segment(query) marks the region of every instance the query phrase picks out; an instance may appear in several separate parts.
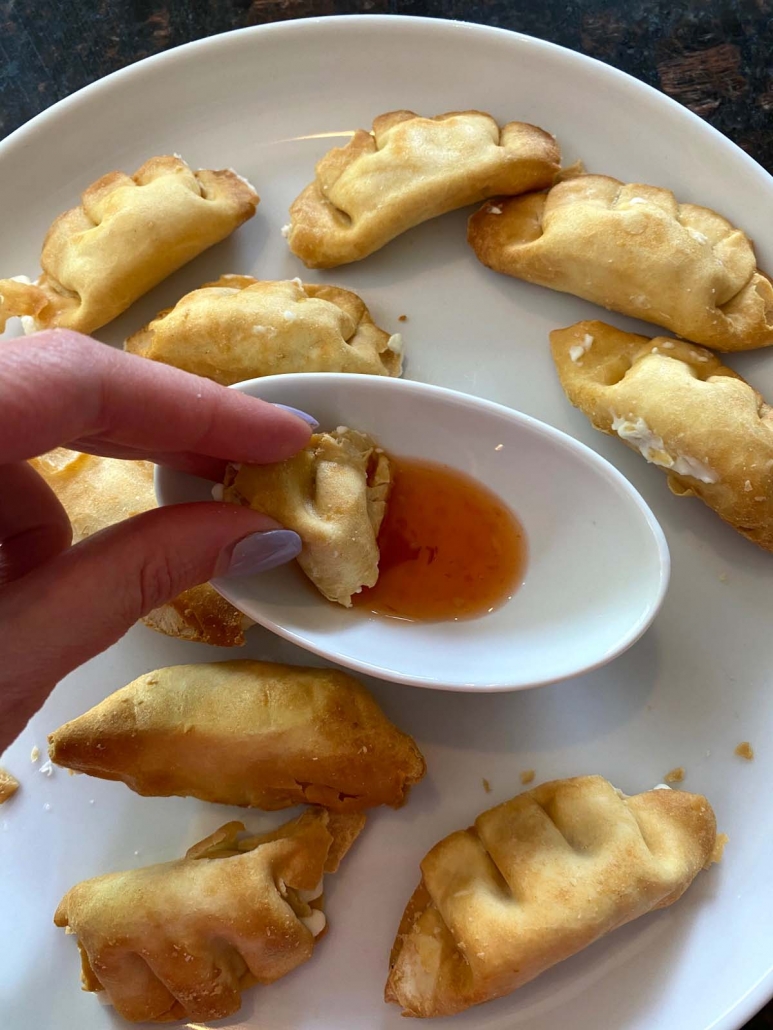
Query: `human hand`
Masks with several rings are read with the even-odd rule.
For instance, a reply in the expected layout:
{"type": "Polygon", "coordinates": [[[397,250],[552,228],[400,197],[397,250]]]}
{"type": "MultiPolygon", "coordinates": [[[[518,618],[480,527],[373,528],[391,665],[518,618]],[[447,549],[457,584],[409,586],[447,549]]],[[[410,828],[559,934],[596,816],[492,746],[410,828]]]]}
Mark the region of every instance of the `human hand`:
{"type": "Polygon", "coordinates": [[[219,480],[228,461],[263,463],[286,459],[306,445],[312,428],[300,416],[193,375],[116,350],[69,330],[53,330],[0,344],[0,752],[11,742],[64,675],[120,638],[136,620],[188,588],[217,576],[252,574],[293,559],[300,550],[300,537],[250,509],[223,503],[186,504],[152,510],[111,527],[71,547],[71,524],[56,496],[25,460],[60,446],[110,457],[148,460],[219,480]]]}

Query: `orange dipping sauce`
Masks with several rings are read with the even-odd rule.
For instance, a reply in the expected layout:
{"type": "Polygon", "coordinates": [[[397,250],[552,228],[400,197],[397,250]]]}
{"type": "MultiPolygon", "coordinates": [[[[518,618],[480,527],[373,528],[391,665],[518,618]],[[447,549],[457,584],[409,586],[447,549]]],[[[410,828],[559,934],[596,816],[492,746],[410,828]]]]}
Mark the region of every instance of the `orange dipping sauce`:
{"type": "Polygon", "coordinates": [[[393,481],[386,514],[378,537],[380,551],[379,578],[374,587],[364,589],[354,599],[354,604],[381,615],[412,621],[458,620],[484,615],[509,600],[523,581],[527,555],[525,532],[513,513],[496,495],[470,477],[442,465],[408,459],[390,458],[393,481]]]}

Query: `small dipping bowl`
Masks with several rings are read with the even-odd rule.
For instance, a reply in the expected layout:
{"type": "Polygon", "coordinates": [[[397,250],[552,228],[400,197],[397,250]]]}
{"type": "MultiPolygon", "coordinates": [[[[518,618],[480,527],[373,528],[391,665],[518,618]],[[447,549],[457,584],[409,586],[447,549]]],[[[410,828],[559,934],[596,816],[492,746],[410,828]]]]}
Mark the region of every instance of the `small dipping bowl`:
{"type": "MultiPolygon", "coordinates": [[[[579,675],[609,662],[633,644],[648,628],[665,598],[670,572],[669,552],[663,532],[643,498],[611,464],[584,445],[544,423],[500,405],[451,390],[404,380],[352,374],[317,373],[280,375],[247,381],[232,387],[250,395],[313,413],[324,432],[343,425],[368,433],[389,455],[443,464],[471,476],[498,495],[513,512],[525,530],[528,558],[523,582],[508,602],[489,614],[464,621],[411,622],[374,615],[363,606],[347,609],[324,599],[291,564],[254,577],[214,580],[213,587],[252,620],[306,649],[356,671],[383,679],[437,689],[496,691],[526,689],[579,675]]],[[[155,474],[159,504],[212,500],[212,482],[160,467],[155,474]]]]}

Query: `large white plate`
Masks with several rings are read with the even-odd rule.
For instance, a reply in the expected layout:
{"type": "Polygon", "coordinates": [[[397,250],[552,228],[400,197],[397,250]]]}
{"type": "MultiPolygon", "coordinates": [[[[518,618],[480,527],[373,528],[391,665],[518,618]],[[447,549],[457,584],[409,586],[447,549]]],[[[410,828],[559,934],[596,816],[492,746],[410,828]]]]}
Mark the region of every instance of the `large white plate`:
{"type": "MultiPolygon", "coordinates": [[[[416,228],[368,260],[322,277],[361,291],[379,324],[405,332],[410,377],[464,390],[513,406],[575,435],[615,463],[646,497],[665,528],[673,554],[673,578],[665,607],[648,634],[612,666],[572,682],[511,696],[452,695],[373,682],[372,688],[390,715],[416,736],[428,759],[429,774],[401,812],[378,811],[332,887],[329,899],[331,933],[308,964],[276,985],[248,992],[242,1014],[222,1025],[277,1030],[358,1030],[402,1027],[398,1011],[381,1001],[390,944],[424,852],[442,835],[468,824],[478,811],[519,791],[519,771],[534,767],[539,779],[599,771],[629,793],[653,785],[674,765],[687,768],[685,787],[708,794],[731,841],[723,864],[702,875],[680,904],[617,932],[510,997],[436,1026],[514,1029],[736,1030],[773,990],[770,947],[773,903],[769,842],[773,836],[770,674],[773,560],[726,528],[700,503],[671,496],[661,472],[593,430],[561,395],[547,348],[548,329],[599,313],[591,305],[495,275],[478,264],[464,242],[465,211],[416,228]],[[753,764],[734,757],[733,748],[745,738],[759,747],[753,764]]],[[[762,266],[773,268],[773,190],[769,177],[733,145],[676,104],[604,65],[547,44],[501,31],[454,23],[374,16],[289,23],[227,35],[179,49],[110,77],[43,114],[0,147],[0,271],[35,273],[44,229],[87,183],[113,167],[131,170],[151,154],[179,151],[197,166],[233,166],[254,180],[263,198],[256,220],[155,290],[102,335],[115,343],[183,293],[222,272],[250,272],[268,279],[301,274],[279,233],[289,204],[337,133],[368,125],[375,114],[404,106],[428,113],[473,107],[543,125],[559,136],[567,161],[582,156],[590,170],[671,187],[682,197],[715,207],[755,236],[762,266]]],[[[0,812],[3,958],[0,964],[0,1008],[4,1030],[102,1030],[119,1022],[79,988],[76,945],[50,923],[59,896],[77,879],[172,857],[236,812],[183,799],[140,799],[123,786],[55,772],[49,780],[30,765],[30,749],[61,723],[144,671],[166,664],[224,658],[227,652],[165,639],[137,626],[121,643],[65,680],[5,758],[24,784],[18,797],[0,812]]],[[[312,663],[314,659],[263,631],[253,631],[243,655],[312,663]]],[[[773,356],[758,352],[732,361],[773,396],[773,356]]],[[[246,813],[249,828],[266,821],[259,813],[246,813]]]]}

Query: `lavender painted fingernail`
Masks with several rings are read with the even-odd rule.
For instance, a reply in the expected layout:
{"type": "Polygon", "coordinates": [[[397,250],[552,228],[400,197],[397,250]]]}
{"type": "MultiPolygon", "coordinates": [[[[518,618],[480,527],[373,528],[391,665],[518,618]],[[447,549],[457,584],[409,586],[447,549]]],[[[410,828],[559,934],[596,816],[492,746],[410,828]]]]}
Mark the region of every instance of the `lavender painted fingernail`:
{"type": "Polygon", "coordinates": [[[275,402],[274,406],[282,409],[300,418],[310,425],[313,430],[319,429],[319,422],[311,415],[293,407],[275,402]]]}
{"type": "Polygon", "coordinates": [[[254,533],[237,542],[232,551],[228,567],[222,577],[226,578],[239,577],[258,574],[283,564],[297,557],[303,545],[298,534],[291,530],[280,529],[254,533]]]}

